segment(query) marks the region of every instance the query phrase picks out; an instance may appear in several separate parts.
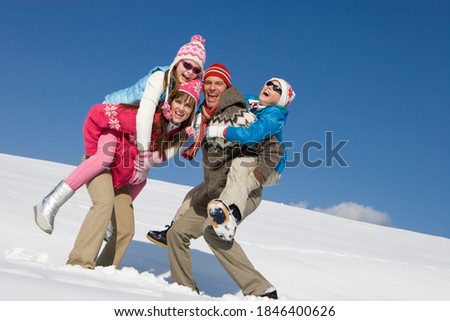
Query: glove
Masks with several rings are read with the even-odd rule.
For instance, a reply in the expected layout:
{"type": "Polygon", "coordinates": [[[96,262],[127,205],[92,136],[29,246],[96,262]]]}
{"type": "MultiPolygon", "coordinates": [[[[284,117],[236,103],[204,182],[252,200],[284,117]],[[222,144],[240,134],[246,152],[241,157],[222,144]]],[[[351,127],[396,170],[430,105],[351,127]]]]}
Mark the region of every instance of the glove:
{"type": "Polygon", "coordinates": [[[211,125],[206,128],[206,138],[208,139],[218,137],[225,139],[225,135],[227,126],[221,126],[211,125]]]}
{"type": "Polygon", "coordinates": [[[148,175],[149,169],[137,169],[135,168],[131,178],[129,184],[133,185],[137,185],[143,182],[147,179],[148,175]]]}
{"type": "Polygon", "coordinates": [[[140,151],[136,157],[134,161],[134,171],[130,180],[130,184],[135,185],[139,184],[146,180],[148,175],[149,170],[153,167],[159,164],[163,161],[159,153],[160,152],[140,151]]]}
{"type": "Polygon", "coordinates": [[[186,134],[190,137],[193,137],[196,133],[195,129],[191,126],[187,126],[185,129],[186,134]]]}
{"type": "Polygon", "coordinates": [[[196,139],[199,133],[200,127],[202,120],[201,113],[197,113],[194,117],[193,126],[187,126],[185,129],[185,131],[189,137],[194,137],[194,139],[196,139]]]}

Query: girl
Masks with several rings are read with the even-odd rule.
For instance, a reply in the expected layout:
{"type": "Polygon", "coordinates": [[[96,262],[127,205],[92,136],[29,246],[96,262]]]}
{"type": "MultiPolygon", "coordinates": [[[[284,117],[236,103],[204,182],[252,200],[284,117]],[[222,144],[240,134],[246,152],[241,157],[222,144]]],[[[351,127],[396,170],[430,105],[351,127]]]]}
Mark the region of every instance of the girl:
{"type": "MultiPolygon", "coordinates": [[[[136,120],[137,134],[137,145],[139,150],[140,162],[145,164],[146,154],[151,143],[150,137],[152,130],[152,122],[156,107],[160,101],[164,100],[163,111],[167,114],[169,107],[167,103],[167,98],[170,90],[174,88],[180,83],[184,83],[196,78],[200,79],[203,74],[203,69],[206,59],[206,52],[204,46],[205,40],[199,35],[194,35],[189,43],[182,46],[179,50],[171,65],[167,67],[156,67],[151,70],[148,75],[139,80],[135,85],[115,92],[105,97],[105,102],[113,104],[134,104],[138,103],[140,105],[136,120]]],[[[143,175],[144,173],[137,168],[134,174],[137,183],[146,179],[143,175]]]]}

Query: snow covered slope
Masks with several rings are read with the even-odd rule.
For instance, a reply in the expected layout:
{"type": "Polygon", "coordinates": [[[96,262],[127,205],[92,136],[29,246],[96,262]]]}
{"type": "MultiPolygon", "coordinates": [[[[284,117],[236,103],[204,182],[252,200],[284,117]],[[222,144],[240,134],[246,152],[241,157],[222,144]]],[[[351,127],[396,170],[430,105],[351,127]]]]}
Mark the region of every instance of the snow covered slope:
{"type": "MultiPolygon", "coordinates": [[[[55,231],[51,236],[44,233],[35,225],[32,207],[44,197],[54,185],[70,173],[74,166],[0,154],[0,300],[147,300],[252,300],[256,298],[245,298],[214,257],[202,238],[192,243],[195,275],[202,295],[198,295],[183,287],[171,284],[167,251],[147,241],[145,235],[149,229],[162,228],[169,222],[190,187],[152,180],[135,202],[136,233],[119,270],[111,268],[86,269],[64,265],[83,219],[90,206],[90,200],[84,186],[60,209],[55,224],[55,231]]],[[[277,288],[282,300],[314,301],[367,300],[450,300],[450,239],[443,238],[349,220],[272,202],[265,202],[238,228],[237,239],[255,265],[277,288]]]]}

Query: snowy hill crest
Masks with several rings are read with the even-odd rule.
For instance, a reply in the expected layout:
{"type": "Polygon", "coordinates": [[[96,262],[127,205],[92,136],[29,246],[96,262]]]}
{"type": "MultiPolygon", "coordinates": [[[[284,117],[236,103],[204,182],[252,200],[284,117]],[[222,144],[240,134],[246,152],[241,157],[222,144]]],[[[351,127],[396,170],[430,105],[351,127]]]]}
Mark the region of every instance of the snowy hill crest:
{"type": "MultiPolygon", "coordinates": [[[[190,187],[151,179],[135,203],[136,233],[119,270],[109,267],[90,270],[64,265],[85,214],[91,205],[86,189],[82,188],[62,208],[55,220],[55,232],[50,236],[41,231],[34,223],[32,207],[58,182],[70,173],[74,166],[0,154],[0,208],[1,250],[0,267],[0,300],[186,300],[245,300],[242,294],[211,253],[203,239],[193,241],[192,246],[195,276],[202,294],[198,295],[185,288],[171,284],[167,251],[147,241],[145,235],[149,229],[162,228],[169,222],[190,187]]],[[[450,239],[443,238],[349,220],[277,203],[265,201],[238,229],[237,238],[255,266],[276,286],[282,300],[450,300],[450,239]]]]}

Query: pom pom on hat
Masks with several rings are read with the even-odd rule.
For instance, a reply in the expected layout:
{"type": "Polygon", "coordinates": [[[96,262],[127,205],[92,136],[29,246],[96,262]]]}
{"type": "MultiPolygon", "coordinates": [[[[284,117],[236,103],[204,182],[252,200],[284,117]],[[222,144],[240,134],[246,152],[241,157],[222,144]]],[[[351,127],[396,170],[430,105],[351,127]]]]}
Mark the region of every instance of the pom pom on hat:
{"type": "Polygon", "coordinates": [[[287,107],[292,101],[295,97],[296,94],[289,83],[283,79],[279,78],[272,78],[268,81],[273,80],[278,81],[280,84],[282,89],[282,93],[279,101],[278,104],[279,105],[287,107]]]}
{"type": "Polygon", "coordinates": [[[165,101],[162,106],[162,113],[165,118],[169,121],[172,119],[172,115],[170,111],[171,108],[170,107],[169,103],[166,101],[165,101]]]}
{"type": "Polygon", "coordinates": [[[210,76],[215,76],[220,78],[225,82],[228,87],[232,87],[231,80],[231,75],[228,69],[223,65],[218,63],[214,63],[209,67],[207,68],[203,77],[203,80],[210,76]]]}

